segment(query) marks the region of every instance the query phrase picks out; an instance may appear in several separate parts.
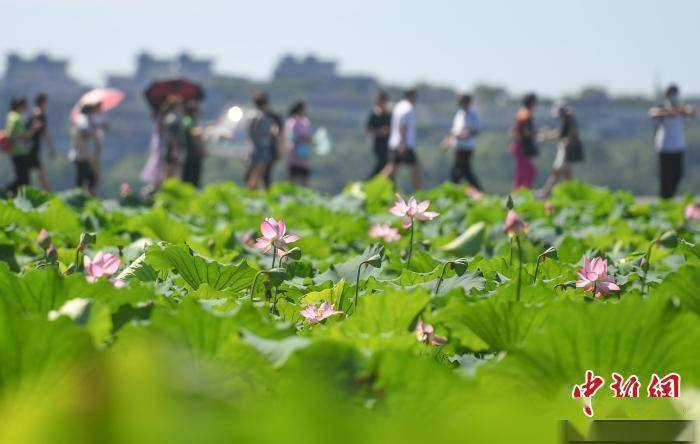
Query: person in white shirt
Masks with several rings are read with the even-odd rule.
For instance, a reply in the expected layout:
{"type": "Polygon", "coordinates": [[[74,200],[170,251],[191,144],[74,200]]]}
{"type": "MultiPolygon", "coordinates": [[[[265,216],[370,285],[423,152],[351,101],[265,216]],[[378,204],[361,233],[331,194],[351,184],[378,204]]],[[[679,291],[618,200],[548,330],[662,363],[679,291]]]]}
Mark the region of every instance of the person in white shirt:
{"type": "Polygon", "coordinates": [[[389,160],[386,166],[380,173],[394,180],[395,172],[398,165],[405,164],[411,166],[411,175],[414,189],[420,188],[420,172],[419,165],[416,153],[416,124],[415,115],[416,89],[410,89],[404,92],[404,99],[398,102],[393,108],[390,128],[389,145],[389,160]]]}
{"type": "Polygon", "coordinates": [[[463,177],[467,180],[471,186],[481,191],[481,187],[476,176],[472,171],[471,160],[480,131],[481,131],[478,116],[471,106],[472,100],[470,94],[464,94],[457,97],[457,100],[459,108],[454,117],[450,133],[444,138],[441,144],[441,150],[446,151],[453,147],[455,148],[455,159],[451,174],[451,181],[457,185],[463,177]]]}
{"type": "Polygon", "coordinates": [[[659,155],[660,189],[660,197],[666,199],[674,196],[682,176],[683,168],[683,154],[685,150],[685,139],[684,134],[685,118],[695,116],[696,112],[692,106],[684,105],[680,102],[680,92],[677,85],[669,85],[665,95],[666,99],[663,106],[650,108],[648,115],[656,121],[655,142],[655,147],[659,155]]]}

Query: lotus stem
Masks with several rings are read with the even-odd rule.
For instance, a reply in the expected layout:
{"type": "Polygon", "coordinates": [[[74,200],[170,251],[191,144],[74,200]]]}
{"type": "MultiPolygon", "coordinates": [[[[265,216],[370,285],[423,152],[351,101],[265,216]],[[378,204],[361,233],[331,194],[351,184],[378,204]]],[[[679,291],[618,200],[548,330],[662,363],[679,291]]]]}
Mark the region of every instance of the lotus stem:
{"type": "Polygon", "coordinates": [[[451,260],[450,262],[447,262],[443,265],[442,270],[437,283],[434,294],[437,296],[441,285],[442,284],[445,272],[448,265],[452,264],[451,260]]]}
{"type": "Polygon", "coordinates": [[[77,247],[76,246],[75,263],[75,271],[77,272],[82,271],[82,253],[84,249],[84,244],[80,241],[77,247]]]}
{"type": "MultiPolygon", "coordinates": [[[[354,308],[355,312],[357,310],[359,291],[359,285],[361,270],[363,265],[366,265],[366,261],[363,261],[358,267],[356,278],[356,284],[354,302],[354,308]]],[[[343,301],[342,294],[341,294],[339,302],[339,305],[338,310],[342,311],[342,305],[343,301]]]]}
{"type": "Polygon", "coordinates": [[[533,284],[534,284],[538,281],[537,280],[540,264],[544,261],[544,257],[543,255],[539,255],[537,259],[536,266],[534,274],[533,284]]]}
{"type": "Polygon", "coordinates": [[[251,303],[253,302],[254,298],[256,285],[258,280],[259,276],[265,272],[264,270],[260,270],[255,274],[250,290],[250,295],[251,303]]]}
{"type": "Polygon", "coordinates": [[[657,241],[656,239],[649,244],[646,254],[643,256],[641,265],[643,270],[643,274],[641,288],[641,296],[644,297],[647,290],[648,290],[647,285],[647,279],[650,260],[651,253],[654,245],[657,241]]]}
{"type": "Polygon", "coordinates": [[[513,252],[514,248],[513,241],[513,237],[510,237],[509,239],[510,246],[509,265],[510,266],[512,266],[513,260],[513,252]]]}
{"type": "Polygon", "coordinates": [[[410,238],[409,249],[406,267],[409,269],[413,251],[414,233],[414,229],[415,221],[412,221],[411,225],[410,238]]]}
{"type": "Polygon", "coordinates": [[[516,301],[520,301],[520,297],[522,278],[522,251],[520,239],[516,234],[515,239],[518,251],[518,277],[516,289],[516,301]]]}

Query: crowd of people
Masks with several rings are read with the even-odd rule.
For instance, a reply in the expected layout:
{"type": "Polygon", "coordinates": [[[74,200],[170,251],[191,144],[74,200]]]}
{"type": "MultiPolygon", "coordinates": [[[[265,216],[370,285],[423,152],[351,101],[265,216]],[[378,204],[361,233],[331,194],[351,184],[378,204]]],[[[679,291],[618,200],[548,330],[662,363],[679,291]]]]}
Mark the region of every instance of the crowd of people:
{"type": "MultiPolygon", "coordinates": [[[[314,148],[314,131],[307,114],[307,104],[302,99],[293,103],[285,120],[271,109],[268,96],[261,91],[253,97],[254,112],[248,122],[247,135],[251,148],[244,182],[249,189],[271,186],[274,166],[286,155],[289,181],[307,187],[311,173],[310,161],[314,148]]],[[[200,102],[173,95],[168,97],[153,111],[153,129],[148,158],[140,175],[146,195],[155,192],[167,178],[176,177],[197,187],[201,184],[203,161],[207,154],[200,102]]],[[[560,129],[538,131],[534,117],[539,98],[531,93],[524,96],[514,118],[509,147],[514,163],[513,188],[533,188],[537,174],[534,162],[542,142],[557,141],[557,149],[552,169],[542,188],[534,191],[538,197],[546,198],[558,181],[572,179],[572,164],[584,160],[584,147],[579,135],[578,122],[573,108],[563,101],[554,104],[551,114],[560,121],[560,129]]],[[[418,95],[416,89],[408,89],[392,108],[387,92],[378,92],[367,120],[365,129],[371,137],[375,162],[369,176],[383,175],[393,180],[400,166],[409,166],[414,189],[421,187],[421,173],[417,145],[416,107],[418,95]]],[[[41,161],[43,145],[51,157],[57,155],[47,127],[46,107],[49,96],[40,92],[35,98],[33,109],[29,112],[26,98],[12,98],[4,130],[0,135],[0,146],[12,159],[15,177],[5,188],[13,196],[19,187],[30,183],[33,171],[44,190],[51,190],[41,161]]],[[[659,160],[660,197],[673,198],[683,173],[683,154],[685,150],[685,120],[696,115],[694,108],[681,102],[678,86],[672,84],[666,91],[664,103],[649,110],[648,114],[655,124],[654,144],[659,160]]],[[[76,115],[71,117],[71,147],[68,157],[75,166],[76,186],[94,195],[99,187],[102,140],[108,128],[99,103],[83,104],[76,115]]],[[[469,93],[457,96],[456,109],[449,131],[439,145],[443,152],[454,150],[454,159],[449,178],[454,184],[466,180],[472,193],[480,193],[484,190],[471,165],[482,129],[479,117],[469,93]]]]}

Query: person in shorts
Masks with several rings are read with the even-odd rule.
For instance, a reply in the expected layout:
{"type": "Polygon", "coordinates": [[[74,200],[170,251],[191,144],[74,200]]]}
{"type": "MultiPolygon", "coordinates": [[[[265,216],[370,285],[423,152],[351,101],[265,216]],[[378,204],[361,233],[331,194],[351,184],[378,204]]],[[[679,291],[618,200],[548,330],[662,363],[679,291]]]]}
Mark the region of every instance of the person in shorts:
{"type": "Polygon", "coordinates": [[[389,157],[388,162],[381,174],[395,180],[395,173],[399,165],[408,165],[411,169],[411,177],[414,189],[420,188],[421,182],[420,172],[418,159],[416,153],[416,129],[415,106],[417,94],[415,89],[410,89],[404,92],[404,98],[395,105],[392,111],[389,141],[389,157]]]}
{"type": "Polygon", "coordinates": [[[557,118],[561,121],[561,128],[544,134],[541,139],[544,141],[553,140],[558,140],[557,146],[557,150],[551,172],[542,188],[535,193],[538,198],[545,198],[549,197],[553,188],[560,179],[567,181],[572,179],[573,175],[571,164],[583,159],[574,156],[576,151],[582,156],[582,145],[579,137],[578,124],[572,107],[562,101],[554,104],[551,113],[552,117],[557,118]]]}

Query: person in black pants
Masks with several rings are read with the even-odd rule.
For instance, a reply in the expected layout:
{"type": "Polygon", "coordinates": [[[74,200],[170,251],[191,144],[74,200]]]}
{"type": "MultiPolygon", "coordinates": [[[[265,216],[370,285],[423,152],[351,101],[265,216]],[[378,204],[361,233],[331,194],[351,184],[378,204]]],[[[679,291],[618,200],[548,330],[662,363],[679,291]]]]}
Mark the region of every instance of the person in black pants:
{"type": "Polygon", "coordinates": [[[683,174],[683,151],[678,151],[676,152],[660,152],[659,155],[660,192],[660,196],[665,199],[671,199],[675,194],[683,174]]]}
{"type": "Polygon", "coordinates": [[[373,137],[373,149],[375,154],[376,160],[375,166],[371,173],[370,178],[380,173],[386,166],[388,159],[388,146],[390,130],[391,117],[391,113],[388,108],[388,95],[381,90],[376,97],[374,106],[369,115],[366,127],[367,132],[373,137]]]}
{"type": "Polygon", "coordinates": [[[185,114],[180,123],[180,131],[181,145],[184,149],[185,153],[185,160],[183,166],[182,178],[183,182],[190,183],[196,187],[200,187],[202,166],[205,153],[204,146],[202,145],[201,130],[197,125],[199,119],[201,114],[199,106],[197,102],[191,101],[186,104],[185,110],[185,114]]]}
{"type": "Polygon", "coordinates": [[[282,144],[284,140],[284,123],[281,116],[273,111],[268,109],[267,113],[279,128],[278,133],[272,137],[270,146],[271,154],[271,160],[266,164],[263,176],[263,182],[265,189],[269,189],[273,180],[272,174],[274,169],[275,164],[281,157],[282,144]]]}
{"type": "Polygon", "coordinates": [[[684,128],[685,118],[695,116],[696,112],[694,108],[689,105],[685,105],[680,102],[680,92],[677,85],[670,85],[666,91],[664,105],[657,107],[652,107],[647,114],[656,121],[655,142],[655,147],[659,155],[660,191],[660,196],[665,199],[672,198],[675,194],[683,174],[683,153],[686,145],[685,140],[684,128]]]}
{"type": "Polygon", "coordinates": [[[480,125],[478,117],[476,113],[471,107],[472,97],[466,93],[457,97],[459,108],[454,116],[451,131],[443,140],[441,144],[442,151],[447,151],[450,147],[455,147],[455,158],[450,178],[456,185],[463,178],[475,188],[481,192],[481,186],[476,176],[472,170],[471,160],[476,144],[477,138],[480,132],[480,125]]]}
{"type": "Polygon", "coordinates": [[[29,129],[26,128],[23,115],[27,107],[26,99],[22,97],[16,97],[11,100],[10,109],[7,116],[5,131],[10,143],[10,152],[12,159],[15,175],[15,180],[7,185],[6,190],[14,196],[20,186],[30,185],[30,170],[31,166],[29,149],[27,145],[36,132],[38,132],[42,127],[40,123],[35,121],[29,129]]]}
{"type": "Polygon", "coordinates": [[[45,191],[51,191],[46,172],[41,163],[41,156],[42,142],[44,142],[52,159],[55,158],[56,154],[47,126],[46,108],[48,103],[48,95],[45,93],[40,93],[36,95],[34,103],[35,107],[26,125],[29,129],[37,124],[40,129],[35,132],[30,140],[29,169],[35,171],[40,184],[45,191]]]}

